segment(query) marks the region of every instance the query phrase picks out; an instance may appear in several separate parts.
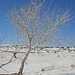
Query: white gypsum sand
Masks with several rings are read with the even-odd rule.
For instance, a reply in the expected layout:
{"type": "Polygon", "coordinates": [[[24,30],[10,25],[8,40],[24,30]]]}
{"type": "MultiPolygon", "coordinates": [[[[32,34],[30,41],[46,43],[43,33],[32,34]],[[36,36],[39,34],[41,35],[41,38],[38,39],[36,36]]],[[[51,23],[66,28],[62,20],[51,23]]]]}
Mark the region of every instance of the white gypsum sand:
{"type": "MultiPolygon", "coordinates": [[[[25,67],[23,71],[23,74],[28,75],[75,75],[75,51],[74,53],[75,49],[75,48],[68,48],[70,49],[66,48],[43,48],[42,50],[39,48],[38,47],[36,51],[35,49],[35,52],[32,51],[28,57],[25,63],[25,67]]],[[[24,55],[24,53],[18,53],[17,55],[16,53],[16,58],[13,58],[12,62],[10,62],[10,63],[6,65],[1,68],[0,69],[0,74],[8,74],[18,72],[21,62],[22,59],[24,55]]],[[[2,51],[5,50],[11,51],[15,50],[15,48],[11,46],[9,46],[13,48],[6,47],[2,46],[4,47],[0,47],[0,65],[1,65],[9,61],[13,55],[12,53],[4,52],[2,51]]],[[[24,51],[23,52],[27,50],[28,49],[23,48],[25,49],[21,48],[20,51],[24,51]]]]}

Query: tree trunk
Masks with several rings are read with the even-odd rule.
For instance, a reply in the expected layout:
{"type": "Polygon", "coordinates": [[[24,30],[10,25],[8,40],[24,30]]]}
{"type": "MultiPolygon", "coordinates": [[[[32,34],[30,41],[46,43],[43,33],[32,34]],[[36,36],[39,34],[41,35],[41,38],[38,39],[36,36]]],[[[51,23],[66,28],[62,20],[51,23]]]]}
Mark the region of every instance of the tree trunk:
{"type": "Polygon", "coordinates": [[[26,54],[22,60],[21,65],[21,67],[19,69],[19,73],[21,73],[21,75],[24,67],[24,63],[26,60],[30,52],[30,48],[29,50],[26,54]]]}
{"type": "Polygon", "coordinates": [[[22,58],[21,66],[20,66],[18,74],[22,74],[24,68],[24,64],[27,58],[28,57],[31,50],[31,41],[29,41],[29,49],[23,59],[22,58]]]}

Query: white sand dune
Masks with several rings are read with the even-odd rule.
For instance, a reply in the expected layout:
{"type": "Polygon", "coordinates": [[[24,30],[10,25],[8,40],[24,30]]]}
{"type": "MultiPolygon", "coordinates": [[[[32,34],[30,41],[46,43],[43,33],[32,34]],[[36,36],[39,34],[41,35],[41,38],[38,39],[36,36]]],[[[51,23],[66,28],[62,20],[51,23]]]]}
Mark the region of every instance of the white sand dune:
{"type": "MultiPolygon", "coordinates": [[[[66,48],[67,49],[59,48],[45,48],[42,50],[39,49],[41,48],[37,48],[37,51],[33,52],[35,53],[30,53],[30,54],[27,60],[26,60],[24,69],[23,74],[26,75],[75,75],[75,51],[74,53],[75,49],[75,48],[68,48],[70,49],[66,48]]],[[[0,69],[0,74],[4,74],[9,73],[7,74],[18,72],[21,62],[21,61],[23,57],[25,55],[20,53],[15,56],[18,58],[14,58],[12,62],[7,65],[6,65],[1,68],[0,69]]],[[[5,50],[8,48],[6,47],[7,48],[1,47],[0,48],[0,65],[1,65],[9,61],[13,54],[11,53],[4,52],[1,50],[5,50]]],[[[10,48],[7,50],[15,50],[15,48],[10,48]]],[[[26,51],[26,49],[21,49],[21,51],[26,51]]]]}

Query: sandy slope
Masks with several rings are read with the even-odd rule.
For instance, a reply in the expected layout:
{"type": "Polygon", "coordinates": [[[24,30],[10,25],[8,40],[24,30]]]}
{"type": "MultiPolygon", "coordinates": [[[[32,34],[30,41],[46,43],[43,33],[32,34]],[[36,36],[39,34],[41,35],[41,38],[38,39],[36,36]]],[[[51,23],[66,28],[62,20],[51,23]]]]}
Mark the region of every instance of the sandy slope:
{"type": "MultiPolygon", "coordinates": [[[[75,75],[75,51],[74,53],[75,48],[70,48],[69,51],[66,47],[66,49],[58,48],[44,48],[43,50],[37,49],[39,50],[34,53],[30,53],[30,54],[26,62],[25,63],[25,67],[23,73],[25,75],[75,75]]],[[[2,67],[1,69],[0,67],[0,71],[1,75],[3,73],[11,73],[18,72],[18,70],[20,66],[21,61],[24,55],[25,54],[19,54],[15,55],[18,57],[16,59],[15,57],[11,63],[7,65],[2,67]]],[[[9,61],[13,54],[11,53],[4,52],[0,51],[0,65],[1,65],[6,62],[9,61]]],[[[2,50],[6,50],[6,48],[0,48],[2,50]]],[[[9,50],[13,50],[13,48],[11,49],[10,47],[9,50]]],[[[20,49],[23,50],[25,49],[20,49]]]]}

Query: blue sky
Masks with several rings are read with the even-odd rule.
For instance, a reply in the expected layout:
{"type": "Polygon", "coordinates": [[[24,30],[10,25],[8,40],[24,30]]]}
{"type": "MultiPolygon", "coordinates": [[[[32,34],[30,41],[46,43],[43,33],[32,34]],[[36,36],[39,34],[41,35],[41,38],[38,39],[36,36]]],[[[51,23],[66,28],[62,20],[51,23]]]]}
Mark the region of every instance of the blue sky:
{"type": "MultiPolygon", "coordinates": [[[[4,41],[3,44],[15,44],[15,42],[13,36],[13,30],[6,20],[7,20],[6,11],[7,10],[10,8],[12,8],[10,9],[14,8],[16,5],[17,7],[21,5],[22,2],[23,4],[24,0],[0,0],[0,37],[4,36],[8,36],[7,37],[4,41]]],[[[60,7],[61,5],[61,8],[66,9],[67,8],[71,8],[71,9],[73,16],[75,16],[75,4],[75,0],[53,0],[53,1],[54,4],[58,3],[60,7]]],[[[74,34],[73,35],[69,35],[68,33],[68,35],[74,38],[75,36],[75,22],[71,24],[73,25],[70,27],[70,34],[74,34]]],[[[49,0],[46,0],[48,4],[49,6],[49,0]]],[[[73,21],[75,21],[75,17],[73,19],[73,21]]],[[[28,0],[25,0],[26,3],[28,0]]],[[[72,41],[73,41],[73,40],[72,39],[72,41]]]]}

